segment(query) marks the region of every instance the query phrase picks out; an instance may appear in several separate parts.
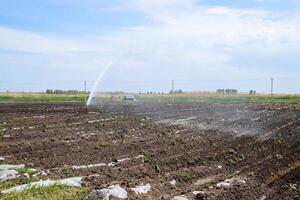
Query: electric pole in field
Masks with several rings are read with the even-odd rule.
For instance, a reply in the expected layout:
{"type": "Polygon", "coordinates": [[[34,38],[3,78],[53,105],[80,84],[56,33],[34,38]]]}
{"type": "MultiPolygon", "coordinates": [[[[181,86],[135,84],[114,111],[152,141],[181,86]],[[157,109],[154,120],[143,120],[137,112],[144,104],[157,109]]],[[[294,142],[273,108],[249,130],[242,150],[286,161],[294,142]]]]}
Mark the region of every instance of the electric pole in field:
{"type": "Polygon", "coordinates": [[[174,91],[174,80],[172,80],[172,88],[171,92],[173,95],[174,91]]]}
{"type": "Polygon", "coordinates": [[[86,102],[88,98],[87,97],[87,82],[85,79],[84,84],[84,94],[85,102],[86,102]]]}
{"type": "Polygon", "coordinates": [[[174,80],[172,80],[172,91],[171,89],[172,97],[172,103],[174,103],[174,80]]]}
{"type": "Polygon", "coordinates": [[[271,96],[273,96],[274,90],[274,79],[275,78],[271,77],[271,96]]]}

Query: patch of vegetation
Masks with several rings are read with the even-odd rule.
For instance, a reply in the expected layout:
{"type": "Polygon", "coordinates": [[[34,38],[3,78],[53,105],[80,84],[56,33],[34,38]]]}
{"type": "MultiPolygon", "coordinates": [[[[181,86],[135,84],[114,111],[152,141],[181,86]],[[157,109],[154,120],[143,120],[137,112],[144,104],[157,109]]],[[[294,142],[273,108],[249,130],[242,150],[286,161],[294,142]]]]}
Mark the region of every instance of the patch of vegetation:
{"type": "Polygon", "coordinates": [[[277,144],[282,144],[282,140],[280,139],[276,139],[275,142],[277,144]]]}
{"type": "Polygon", "coordinates": [[[229,159],[228,162],[229,165],[232,166],[237,164],[238,163],[234,160],[236,159],[229,159]]]}
{"type": "Polygon", "coordinates": [[[129,179],[126,183],[126,186],[129,187],[133,187],[137,186],[139,182],[138,181],[137,179],[133,178],[129,179]]]}
{"type": "Polygon", "coordinates": [[[147,102],[149,103],[154,102],[162,102],[166,103],[173,102],[173,98],[175,103],[193,103],[197,102],[214,103],[226,103],[234,104],[257,103],[275,103],[273,104],[280,103],[287,104],[300,103],[300,96],[294,95],[276,95],[272,96],[266,95],[257,95],[253,96],[247,95],[228,95],[230,96],[218,95],[213,93],[209,94],[195,93],[184,93],[180,94],[159,94],[161,95],[155,94],[147,94],[149,95],[143,94],[137,96],[137,100],[147,102]]]}
{"type": "Polygon", "coordinates": [[[86,189],[81,188],[77,187],[70,187],[63,185],[53,185],[55,186],[43,187],[45,188],[37,187],[33,188],[19,192],[3,195],[3,200],[25,200],[23,199],[30,200],[42,200],[40,199],[47,200],[80,200],[87,199],[84,197],[88,194],[87,193],[86,189]]]}
{"type": "Polygon", "coordinates": [[[0,103],[48,103],[46,102],[52,103],[71,102],[80,102],[84,103],[85,102],[86,94],[56,94],[36,93],[13,93],[10,92],[6,93],[0,93],[0,103]]]}
{"type": "Polygon", "coordinates": [[[142,155],[142,163],[148,163],[150,160],[150,158],[144,153],[140,154],[142,155]]]}
{"type": "Polygon", "coordinates": [[[227,151],[227,153],[232,154],[236,154],[237,153],[233,148],[229,148],[227,151]]]}
{"type": "Polygon", "coordinates": [[[190,181],[192,179],[192,175],[188,172],[186,171],[184,171],[178,174],[178,178],[177,179],[182,181],[185,182],[190,181]]]}
{"type": "MultiPolygon", "coordinates": [[[[253,96],[247,95],[232,95],[226,96],[213,93],[209,94],[195,93],[181,93],[179,94],[143,94],[137,95],[137,100],[144,102],[150,103],[155,102],[168,103],[173,102],[173,98],[175,103],[193,103],[197,102],[214,103],[227,103],[234,104],[257,103],[278,103],[289,104],[300,103],[300,96],[294,95],[276,95],[272,96],[264,95],[257,95],[253,96]]],[[[0,102],[7,103],[43,103],[47,102],[51,103],[70,102],[79,102],[84,103],[86,100],[87,94],[81,93],[58,94],[36,93],[29,93],[21,92],[17,93],[9,92],[0,93],[0,102]]],[[[108,102],[111,98],[111,94],[107,93],[103,93],[99,98],[103,101],[108,102]]],[[[178,118],[182,118],[179,115],[178,118]]],[[[124,96],[122,94],[120,97],[124,96]]]]}
{"type": "Polygon", "coordinates": [[[268,177],[267,182],[269,184],[274,182],[282,177],[283,177],[288,174],[291,173],[297,173],[295,172],[300,165],[300,161],[295,161],[294,163],[290,163],[288,167],[286,168],[280,169],[276,172],[275,173],[271,173],[271,175],[272,176],[268,177]]]}
{"type": "Polygon", "coordinates": [[[2,182],[0,184],[0,191],[14,187],[17,185],[16,181],[10,180],[2,182]]]}
{"type": "Polygon", "coordinates": [[[288,188],[291,190],[295,190],[296,192],[297,188],[297,184],[289,183],[288,188]]]}
{"type": "Polygon", "coordinates": [[[63,174],[68,177],[69,177],[73,176],[74,172],[73,168],[70,166],[65,165],[62,170],[63,174]]]}
{"type": "Polygon", "coordinates": [[[283,156],[280,154],[275,154],[275,158],[278,160],[283,160],[283,156]]]}
{"type": "Polygon", "coordinates": [[[157,162],[154,166],[156,172],[159,173],[161,171],[160,166],[157,162]]]}
{"type": "Polygon", "coordinates": [[[266,160],[271,160],[273,157],[273,155],[268,155],[266,158],[266,160]]]}
{"type": "Polygon", "coordinates": [[[244,161],[246,158],[244,154],[241,154],[240,156],[236,158],[238,162],[239,161],[244,161]]]}
{"type": "Polygon", "coordinates": [[[16,171],[20,174],[29,174],[27,175],[31,176],[35,173],[34,169],[23,167],[25,168],[19,168],[14,170],[16,171]]]}
{"type": "Polygon", "coordinates": [[[0,182],[0,191],[14,187],[18,185],[26,184],[29,183],[38,181],[40,180],[36,177],[32,177],[31,175],[28,177],[23,175],[17,178],[12,180],[8,180],[3,182],[0,182]]]}
{"type": "Polygon", "coordinates": [[[238,156],[233,158],[228,159],[228,165],[233,166],[240,162],[245,160],[246,158],[247,157],[243,154],[242,154],[238,156]]]}

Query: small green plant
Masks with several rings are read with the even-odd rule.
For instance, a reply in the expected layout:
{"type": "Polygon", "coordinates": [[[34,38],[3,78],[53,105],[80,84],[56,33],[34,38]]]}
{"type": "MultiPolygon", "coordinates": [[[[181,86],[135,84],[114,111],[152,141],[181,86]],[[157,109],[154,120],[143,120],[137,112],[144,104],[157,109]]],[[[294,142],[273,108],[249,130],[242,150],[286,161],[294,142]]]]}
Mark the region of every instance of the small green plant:
{"type": "Polygon", "coordinates": [[[277,144],[281,144],[282,142],[282,140],[280,139],[276,139],[275,142],[277,144]]]}
{"type": "Polygon", "coordinates": [[[142,153],[142,163],[148,163],[150,160],[148,156],[144,153],[142,153]]]}
{"type": "Polygon", "coordinates": [[[65,165],[63,169],[62,170],[63,174],[68,177],[73,176],[74,170],[69,166],[65,165]]]}
{"type": "Polygon", "coordinates": [[[187,161],[188,166],[189,165],[193,165],[194,164],[194,160],[191,160],[191,159],[187,161]]]}
{"type": "Polygon", "coordinates": [[[192,177],[190,173],[186,171],[181,172],[179,175],[178,174],[180,180],[184,181],[185,182],[186,182],[192,179],[192,177]]]}
{"type": "Polygon", "coordinates": [[[235,160],[240,161],[244,161],[246,158],[244,154],[242,154],[235,160]]]}
{"type": "Polygon", "coordinates": [[[266,160],[271,160],[273,157],[273,155],[268,155],[266,158],[266,160]]]}
{"type": "Polygon", "coordinates": [[[159,164],[155,164],[154,169],[155,167],[155,169],[158,174],[161,170],[159,164]]]}
{"type": "Polygon", "coordinates": [[[228,162],[229,165],[232,166],[237,164],[235,160],[236,159],[229,159],[228,162]]]}
{"type": "Polygon", "coordinates": [[[21,168],[15,169],[18,173],[23,174],[29,174],[27,175],[32,176],[35,172],[35,170],[34,169],[23,167],[25,168],[21,168]]]}
{"type": "Polygon", "coordinates": [[[275,158],[278,160],[283,160],[283,156],[280,154],[275,154],[275,158]]]}
{"type": "Polygon", "coordinates": [[[171,143],[171,145],[175,146],[176,144],[176,140],[172,140],[171,143]]]}
{"type": "Polygon", "coordinates": [[[289,183],[289,185],[288,186],[290,190],[297,190],[297,184],[289,183]]]}
{"type": "Polygon", "coordinates": [[[227,153],[232,154],[236,154],[237,153],[233,148],[229,148],[227,151],[227,153]]]}
{"type": "Polygon", "coordinates": [[[133,187],[137,185],[138,185],[138,180],[134,178],[129,179],[126,183],[127,187],[133,187]]]}

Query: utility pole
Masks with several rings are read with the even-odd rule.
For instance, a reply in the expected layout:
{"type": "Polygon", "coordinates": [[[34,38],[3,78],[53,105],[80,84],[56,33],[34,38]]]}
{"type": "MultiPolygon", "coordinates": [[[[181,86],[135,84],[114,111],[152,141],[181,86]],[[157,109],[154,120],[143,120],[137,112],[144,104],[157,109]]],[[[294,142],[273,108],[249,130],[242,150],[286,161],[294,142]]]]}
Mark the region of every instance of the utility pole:
{"type": "Polygon", "coordinates": [[[272,76],[271,78],[271,96],[273,96],[274,88],[274,80],[272,76]]]}
{"type": "Polygon", "coordinates": [[[172,88],[171,93],[174,94],[174,80],[172,80],[172,88]]]}
{"type": "Polygon", "coordinates": [[[173,104],[175,100],[174,99],[174,80],[172,80],[172,102],[173,104]]]}
{"type": "MultiPolygon", "coordinates": [[[[88,100],[87,95],[87,82],[85,79],[84,84],[84,94],[85,102],[87,102],[87,98],[88,100]]],[[[87,110],[86,109],[86,111],[87,111],[87,110]]]]}

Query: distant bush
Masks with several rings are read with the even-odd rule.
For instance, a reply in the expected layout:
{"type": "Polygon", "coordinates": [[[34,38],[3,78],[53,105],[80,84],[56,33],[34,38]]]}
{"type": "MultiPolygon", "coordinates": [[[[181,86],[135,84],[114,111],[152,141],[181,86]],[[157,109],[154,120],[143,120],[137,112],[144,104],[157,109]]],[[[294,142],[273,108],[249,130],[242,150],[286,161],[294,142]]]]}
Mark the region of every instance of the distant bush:
{"type": "Polygon", "coordinates": [[[218,94],[235,95],[238,94],[238,90],[236,89],[219,89],[215,92],[218,94]]]}
{"type": "Polygon", "coordinates": [[[178,90],[171,91],[168,93],[173,94],[180,94],[185,93],[180,89],[178,90]]]}
{"type": "Polygon", "coordinates": [[[256,91],[254,90],[250,90],[249,93],[249,95],[256,95],[256,91]]]}
{"type": "Polygon", "coordinates": [[[225,94],[225,90],[223,89],[219,89],[215,92],[218,94],[225,94]]]}

